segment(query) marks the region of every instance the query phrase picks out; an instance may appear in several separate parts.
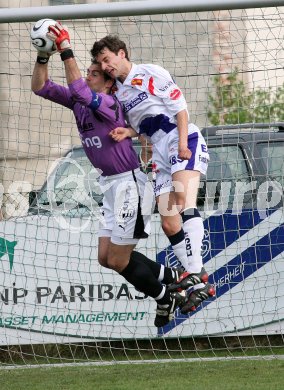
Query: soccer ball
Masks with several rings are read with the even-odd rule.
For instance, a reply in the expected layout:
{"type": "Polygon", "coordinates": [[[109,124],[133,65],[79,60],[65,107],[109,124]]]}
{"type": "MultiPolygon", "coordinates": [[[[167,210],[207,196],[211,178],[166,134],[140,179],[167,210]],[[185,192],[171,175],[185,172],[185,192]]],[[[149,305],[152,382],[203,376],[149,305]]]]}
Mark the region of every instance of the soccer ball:
{"type": "Polygon", "coordinates": [[[46,34],[49,30],[48,29],[49,26],[57,24],[56,23],[56,21],[51,19],[42,19],[38,21],[37,21],[33,27],[32,26],[31,35],[32,44],[38,51],[47,52],[52,52],[56,50],[54,43],[51,39],[46,36],[46,34]]]}

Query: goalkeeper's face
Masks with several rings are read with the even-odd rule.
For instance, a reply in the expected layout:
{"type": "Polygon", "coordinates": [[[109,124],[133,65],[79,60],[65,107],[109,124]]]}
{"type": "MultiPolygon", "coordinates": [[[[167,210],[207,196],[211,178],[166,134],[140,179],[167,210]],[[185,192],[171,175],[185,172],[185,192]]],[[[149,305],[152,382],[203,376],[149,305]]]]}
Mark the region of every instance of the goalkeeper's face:
{"type": "Polygon", "coordinates": [[[120,49],[117,54],[111,51],[107,48],[105,48],[96,56],[96,60],[101,64],[102,70],[106,72],[108,75],[114,79],[117,78],[126,78],[128,74],[131,67],[130,62],[126,59],[124,50],[120,49]]]}
{"type": "Polygon", "coordinates": [[[87,69],[86,82],[90,88],[92,90],[99,93],[103,92],[104,93],[109,93],[109,91],[113,83],[113,81],[106,78],[99,64],[91,64],[89,68],[87,69]]]}

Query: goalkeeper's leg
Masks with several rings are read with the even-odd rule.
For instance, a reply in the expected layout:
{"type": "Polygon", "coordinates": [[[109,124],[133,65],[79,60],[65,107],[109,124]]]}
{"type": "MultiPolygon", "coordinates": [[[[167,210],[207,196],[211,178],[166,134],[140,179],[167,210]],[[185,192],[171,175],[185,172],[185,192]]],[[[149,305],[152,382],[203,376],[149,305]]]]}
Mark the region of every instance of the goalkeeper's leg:
{"type": "MultiPolygon", "coordinates": [[[[170,293],[162,283],[158,279],[157,275],[158,269],[150,259],[141,259],[141,254],[137,255],[137,252],[133,252],[135,245],[131,244],[118,245],[113,243],[109,239],[109,244],[104,261],[103,258],[99,257],[101,264],[116,271],[121,275],[139,291],[155,299],[160,310],[157,314],[155,321],[155,325],[158,327],[166,325],[171,320],[178,305],[184,297],[181,296],[176,296],[173,298],[170,293]]],[[[105,245],[108,240],[102,240],[100,236],[100,243],[103,241],[105,245]]],[[[100,248],[100,253],[102,257],[102,249],[100,248]]]]}
{"type": "Polygon", "coordinates": [[[133,257],[137,261],[141,262],[147,265],[151,270],[154,276],[157,280],[163,284],[168,285],[172,284],[178,280],[182,272],[183,271],[179,268],[174,268],[168,267],[158,263],[157,262],[150,259],[143,254],[139,252],[135,251],[132,251],[131,256],[132,259],[133,257]]]}
{"type": "MultiPolygon", "coordinates": [[[[163,284],[168,285],[176,282],[179,278],[182,272],[182,270],[178,268],[173,268],[167,267],[154,261],[150,259],[142,253],[133,250],[129,256],[135,261],[143,263],[148,266],[156,279],[163,284]]],[[[112,268],[108,264],[108,249],[110,245],[110,237],[99,237],[99,245],[98,256],[100,265],[107,268],[112,268]]],[[[133,249],[135,246],[133,244],[133,249]]]]}

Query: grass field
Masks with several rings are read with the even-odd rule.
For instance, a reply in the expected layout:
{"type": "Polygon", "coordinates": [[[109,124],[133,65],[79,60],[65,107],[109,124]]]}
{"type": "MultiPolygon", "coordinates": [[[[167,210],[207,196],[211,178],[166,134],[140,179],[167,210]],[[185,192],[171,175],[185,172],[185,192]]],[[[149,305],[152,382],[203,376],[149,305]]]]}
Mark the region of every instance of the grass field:
{"type": "Polygon", "coordinates": [[[64,367],[60,368],[43,368],[0,370],[0,390],[22,390],[26,389],[37,390],[94,390],[178,390],[184,390],[188,389],[201,390],[284,390],[284,360],[272,360],[242,360],[220,361],[173,362],[167,363],[127,364],[119,364],[104,366],[64,367]]]}

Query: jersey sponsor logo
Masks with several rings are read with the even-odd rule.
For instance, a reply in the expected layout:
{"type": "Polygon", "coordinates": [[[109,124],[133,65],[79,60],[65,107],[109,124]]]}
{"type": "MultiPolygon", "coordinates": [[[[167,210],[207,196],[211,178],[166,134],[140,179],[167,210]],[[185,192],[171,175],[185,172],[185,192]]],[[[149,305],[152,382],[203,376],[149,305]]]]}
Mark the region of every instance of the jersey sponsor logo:
{"type": "Polygon", "coordinates": [[[182,93],[181,92],[180,90],[176,88],[177,89],[175,89],[170,92],[170,96],[169,94],[171,100],[176,100],[180,98],[182,93]]]}
{"type": "Polygon", "coordinates": [[[130,202],[131,194],[133,189],[131,185],[128,185],[127,189],[125,190],[124,199],[122,207],[118,208],[117,212],[116,213],[116,222],[118,226],[125,230],[127,224],[135,215],[136,210],[130,202]]]}
{"type": "Polygon", "coordinates": [[[209,159],[203,156],[199,155],[199,161],[205,164],[208,164],[209,163],[209,159]]]}
{"type": "Polygon", "coordinates": [[[177,157],[179,156],[171,156],[169,160],[169,161],[171,165],[175,165],[175,164],[183,162],[184,160],[180,158],[177,157]]]}
{"type": "Polygon", "coordinates": [[[143,93],[139,93],[137,97],[132,100],[128,103],[123,104],[124,112],[128,112],[129,111],[139,104],[143,101],[147,99],[148,97],[147,93],[145,92],[141,92],[143,93]]]}
{"type": "Polygon", "coordinates": [[[125,204],[122,208],[118,210],[116,217],[116,221],[118,226],[119,227],[125,231],[126,227],[127,224],[134,218],[135,214],[135,209],[131,207],[132,206],[126,203],[125,204]]]}
{"type": "Polygon", "coordinates": [[[126,209],[124,208],[123,208],[119,210],[118,214],[119,218],[121,218],[123,220],[128,220],[132,218],[135,214],[135,209],[131,208],[126,209]]]}
{"type": "Polygon", "coordinates": [[[159,91],[164,92],[171,86],[174,84],[173,81],[169,81],[164,85],[166,86],[162,86],[164,87],[159,88],[159,91]]]}
{"type": "Polygon", "coordinates": [[[156,195],[161,189],[166,188],[167,188],[171,185],[171,181],[169,179],[164,182],[158,185],[155,185],[154,191],[156,195]]]}
{"type": "Polygon", "coordinates": [[[96,148],[100,148],[102,147],[102,143],[99,137],[98,136],[94,136],[90,138],[85,138],[81,137],[82,144],[88,148],[91,147],[95,146],[96,148]]]}
{"type": "Polygon", "coordinates": [[[131,82],[131,85],[134,86],[142,86],[143,82],[143,80],[138,78],[133,78],[131,82]]]}
{"type": "Polygon", "coordinates": [[[83,123],[82,126],[78,118],[76,118],[76,120],[77,126],[80,132],[82,133],[86,131],[94,130],[93,123],[89,122],[83,123]]]}

